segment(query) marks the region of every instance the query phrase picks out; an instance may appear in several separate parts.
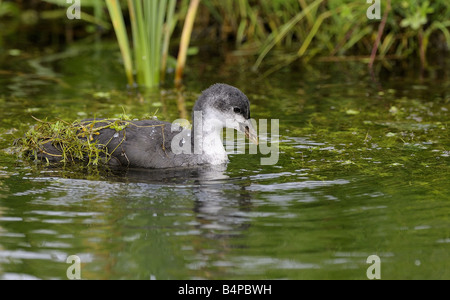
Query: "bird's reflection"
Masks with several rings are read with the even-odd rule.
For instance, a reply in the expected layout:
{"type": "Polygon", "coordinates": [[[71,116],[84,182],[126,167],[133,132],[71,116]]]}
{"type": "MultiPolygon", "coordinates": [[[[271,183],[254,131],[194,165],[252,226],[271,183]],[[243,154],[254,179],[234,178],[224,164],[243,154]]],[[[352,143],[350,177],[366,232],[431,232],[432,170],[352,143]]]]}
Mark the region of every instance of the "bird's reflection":
{"type": "Polygon", "coordinates": [[[116,180],[124,180],[131,183],[151,183],[154,190],[154,184],[163,186],[167,185],[181,188],[180,192],[185,192],[186,188],[192,191],[188,194],[193,197],[194,203],[193,210],[199,223],[199,228],[208,229],[226,230],[237,229],[245,224],[248,220],[244,212],[248,211],[251,207],[251,195],[245,188],[249,183],[239,178],[232,178],[226,173],[227,169],[226,165],[220,165],[216,166],[205,166],[190,168],[176,168],[160,170],[156,169],[139,169],[117,170],[115,172],[116,180]]]}
{"type": "MultiPolygon", "coordinates": [[[[145,170],[128,170],[119,177],[128,182],[141,183],[149,183],[142,185],[151,193],[159,193],[161,201],[172,203],[168,208],[174,212],[167,215],[167,220],[172,220],[165,229],[171,234],[163,236],[159,230],[154,230],[161,225],[162,220],[155,223],[149,220],[147,227],[143,231],[149,240],[165,244],[174,237],[178,244],[179,249],[167,252],[167,246],[156,245],[147,241],[139,240],[133,241],[133,244],[145,244],[152,257],[138,257],[134,254],[126,257],[132,261],[139,261],[139,265],[150,271],[158,267],[160,263],[167,264],[176,257],[183,257],[180,263],[184,269],[189,270],[193,278],[209,278],[212,274],[209,269],[210,264],[222,259],[235,247],[246,247],[239,244],[239,237],[243,235],[251,225],[252,193],[247,187],[250,183],[250,179],[227,175],[227,166],[207,166],[185,169],[145,170]],[[192,212],[184,216],[185,208],[192,212]],[[177,205],[178,200],[182,202],[181,210],[177,205]],[[188,202],[182,201],[187,198],[188,202]],[[170,189],[170,194],[166,191],[170,189]],[[176,196],[177,201],[173,201],[176,196]]],[[[138,210],[143,218],[151,216],[144,210],[138,210]]],[[[156,278],[164,278],[165,275],[156,274],[156,278]]]]}
{"type": "Polygon", "coordinates": [[[125,180],[129,182],[142,183],[176,183],[184,184],[189,183],[201,183],[211,181],[227,179],[230,177],[225,174],[226,170],[226,165],[208,166],[202,166],[186,168],[151,169],[118,169],[112,170],[112,174],[114,174],[116,180],[125,180]]]}
{"type": "MultiPolygon", "coordinates": [[[[234,238],[243,235],[251,224],[252,191],[246,187],[250,184],[250,180],[228,172],[226,166],[205,166],[193,168],[154,170],[142,169],[112,170],[92,174],[73,169],[45,168],[37,172],[36,176],[26,175],[25,181],[30,181],[36,186],[29,197],[30,210],[20,214],[33,216],[35,226],[34,230],[42,230],[41,223],[45,230],[51,230],[52,234],[43,237],[57,241],[64,237],[64,249],[59,249],[56,241],[53,248],[43,249],[37,246],[26,251],[37,252],[67,251],[73,253],[72,246],[80,253],[84,253],[83,259],[90,262],[84,268],[84,274],[89,274],[93,278],[116,278],[122,276],[133,279],[133,274],[139,274],[146,278],[153,275],[156,279],[172,278],[169,272],[187,270],[193,278],[209,278],[208,265],[225,256],[240,242],[234,238]],[[57,221],[72,225],[65,227],[52,225],[57,221]]],[[[42,235],[36,234],[31,230],[25,233],[27,241],[33,245],[42,245],[42,235]]],[[[13,234],[17,229],[11,221],[2,229],[13,234]]],[[[17,191],[17,197],[21,197],[26,191],[17,191]]],[[[14,209],[8,208],[9,213],[14,214],[14,209]]]]}

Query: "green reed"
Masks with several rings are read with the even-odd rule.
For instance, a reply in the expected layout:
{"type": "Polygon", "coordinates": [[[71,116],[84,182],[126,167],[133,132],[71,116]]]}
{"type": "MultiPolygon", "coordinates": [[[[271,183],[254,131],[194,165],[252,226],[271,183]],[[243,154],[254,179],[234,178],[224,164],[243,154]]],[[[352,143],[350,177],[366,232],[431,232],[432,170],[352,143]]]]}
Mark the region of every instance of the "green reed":
{"type": "Polygon", "coordinates": [[[420,3],[398,0],[381,1],[382,20],[369,20],[366,13],[370,5],[365,1],[343,0],[191,0],[178,1],[172,0],[127,0],[133,38],[133,56],[127,41],[126,29],[121,21],[123,17],[118,0],[107,0],[108,5],[122,53],[129,83],[135,71],[138,85],[155,86],[164,78],[169,45],[172,33],[178,21],[184,20],[184,27],[179,26],[178,30],[180,41],[175,80],[177,85],[181,82],[187,50],[194,26],[198,31],[215,25],[218,30],[208,30],[216,35],[210,38],[228,41],[234,37],[237,54],[255,56],[253,70],[259,69],[264,64],[268,74],[300,59],[305,62],[315,59],[329,61],[355,59],[368,63],[371,68],[375,59],[382,60],[384,65],[389,67],[389,59],[418,58],[423,69],[427,64],[427,50],[434,48],[450,47],[450,7],[445,0],[425,1],[420,3]],[[202,6],[201,15],[196,17],[198,5],[202,6]],[[174,14],[175,6],[179,7],[180,13],[174,14]],[[132,56],[132,68],[129,62],[132,56]]]}
{"type": "Polygon", "coordinates": [[[148,87],[154,87],[160,85],[161,73],[165,71],[165,58],[168,52],[171,30],[168,29],[173,26],[174,20],[175,0],[154,0],[150,1],[142,0],[127,0],[127,6],[130,18],[133,46],[133,48],[131,48],[122,10],[119,0],[106,0],[107,5],[120,48],[129,85],[131,86],[135,84],[148,87]]]}

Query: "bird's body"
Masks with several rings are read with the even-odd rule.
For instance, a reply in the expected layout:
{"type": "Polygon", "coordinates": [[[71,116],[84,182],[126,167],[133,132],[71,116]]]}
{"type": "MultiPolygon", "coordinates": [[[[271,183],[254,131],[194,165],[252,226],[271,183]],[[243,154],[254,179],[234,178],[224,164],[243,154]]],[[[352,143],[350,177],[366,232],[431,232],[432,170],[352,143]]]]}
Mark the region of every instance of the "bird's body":
{"type": "MultiPolygon", "coordinates": [[[[245,95],[236,88],[225,84],[215,84],[203,92],[194,106],[192,129],[184,129],[167,122],[157,120],[123,121],[121,131],[113,125],[118,121],[109,119],[99,120],[92,119],[81,121],[85,125],[92,124],[92,129],[101,128],[96,135],[92,136],[92,142],[102,148],[107,155],[109,165],[136,168],[161,168],[188,167],[207,164],[216,165],[227,163],[228,159],[221,138],[221,132],[223,128],[228,127],[242,131],[253,141],[257,143],[256,133],[249,121],[250,117],[249,101],[245,95]]],[[[53,161],[58,161],[59,146],[50,141],[42,145],[43,151],[37,157],[53,161]]]]}
{"type": "MultiPolygon", "coordinates": [[[[108,128],[102,129],[100,135],[94,136],[94,140],[100,145],[105,145],[107,153],[111,154],[109,161],[109,165],[114,165],[128,167],[155,168],[166,168],[195,165],[201,163],[196,156],[190,156],[190,160],[186,160],[186,155],[181,154],[175,155],[172,149],[171,142],[176,135],[181,133],[181,130],[172,130],[172,123],[155,120],[142,120],[140,121],[127,121],[124,129],[117,131],[112,128],[108,128]],[[157,167],[154,162],[158,162],[157,167]]],[[[108,125],[107,122],[114,122],[112,121],[95,121],[95,126],[102,127],[108,125]]]]}

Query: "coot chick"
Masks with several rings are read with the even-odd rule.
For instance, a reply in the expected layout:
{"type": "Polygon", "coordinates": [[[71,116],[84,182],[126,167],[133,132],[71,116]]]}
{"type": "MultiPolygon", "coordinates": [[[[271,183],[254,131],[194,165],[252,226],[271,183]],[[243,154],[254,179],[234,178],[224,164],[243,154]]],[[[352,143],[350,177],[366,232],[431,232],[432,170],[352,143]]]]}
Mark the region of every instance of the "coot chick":
{"type": "MultiPolygon", "coordinates": [[[[107,154],[108,164],[113,165],[134,168],[161,168],[188,167],[202,165],[218,165],[227,163],[228,159],[221,137],[222,130],[227,127],[243,132],[253,143],[258,144],[258,140],[256,132],[250,121],[250,103],[245,94],[235,87],[225,84],[215,84],[202,92],[195,104],[192,117],[193,124],[191,129],[184,129],[167,122],[156,120],[126,121],[126,127],[119,131],[108,124],[113,124],[116,120],[85,120],[81,122],[85,125],[93,124],[93,128],[103,128],[91,137],[97,146],[103,148],[107,154]]],[[[43,151],[37,156],[41,159],[52,161],[61,160],[59,147],[49,142],[41,146],[43,151]]]]}

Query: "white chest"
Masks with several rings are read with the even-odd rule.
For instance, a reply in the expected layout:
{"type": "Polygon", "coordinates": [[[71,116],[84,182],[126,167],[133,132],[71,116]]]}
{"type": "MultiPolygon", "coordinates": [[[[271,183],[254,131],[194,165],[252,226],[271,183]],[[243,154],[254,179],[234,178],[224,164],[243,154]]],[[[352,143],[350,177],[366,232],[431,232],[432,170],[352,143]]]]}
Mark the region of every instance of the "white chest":
{"type": "Polygon", "coordinates": [[[228,158],[219,132],[215,132],[213,133],[207,134],[203,136],[203,155],[207,163],[214,165],[224,164],[224,163],[228,162],[228,158]]]}

